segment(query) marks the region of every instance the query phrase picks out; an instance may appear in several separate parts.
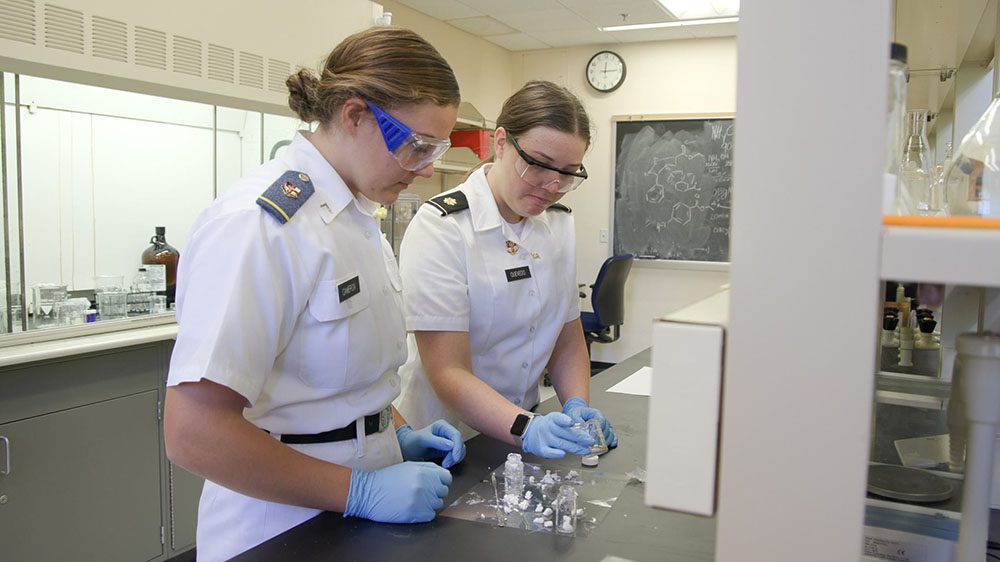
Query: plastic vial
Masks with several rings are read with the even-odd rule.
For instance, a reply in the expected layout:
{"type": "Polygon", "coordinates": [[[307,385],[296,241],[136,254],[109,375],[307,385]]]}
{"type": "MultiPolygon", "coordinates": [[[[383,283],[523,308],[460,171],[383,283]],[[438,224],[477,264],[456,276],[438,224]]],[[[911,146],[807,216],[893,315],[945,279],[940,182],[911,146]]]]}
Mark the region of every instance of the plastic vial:
{"type": "Polygon", "coordinates": [[[522,460],[521,455],[517,453],[509,453],[506,461],[504,467],[505,496],[511,496],[515,498],[519,498],[523,491],[524,483],[524,466],[522,460]]]}
{"type": "Polygon", "coordinates": [[[577,491],[572,485],[562,485],[559,489],[555,502],[555,528],[558,533],[563,534],[574,534],[576,530],[577,491]]]}

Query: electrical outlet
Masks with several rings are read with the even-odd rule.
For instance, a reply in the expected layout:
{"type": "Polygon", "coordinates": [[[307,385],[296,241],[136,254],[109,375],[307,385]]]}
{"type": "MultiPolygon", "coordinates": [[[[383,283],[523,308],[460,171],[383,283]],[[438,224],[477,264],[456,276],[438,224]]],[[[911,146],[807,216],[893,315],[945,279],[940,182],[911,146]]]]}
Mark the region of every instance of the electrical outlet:
{"type": "Polygon", "coordinates": [[[608,229],[603,229],[603,228],[599,230],[599,242],[602,243],[608,243],[609,232],[608,229]]]}

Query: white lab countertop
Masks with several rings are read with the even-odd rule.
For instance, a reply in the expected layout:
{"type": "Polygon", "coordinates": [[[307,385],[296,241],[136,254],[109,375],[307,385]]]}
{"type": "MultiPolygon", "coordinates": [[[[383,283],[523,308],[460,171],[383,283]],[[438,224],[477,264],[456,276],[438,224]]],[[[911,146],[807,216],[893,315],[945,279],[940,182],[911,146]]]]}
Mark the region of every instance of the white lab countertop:
{"type": "Polygon", "coordinates": [[[120,348],[177,338],[178,327],[173,313],[151,317],[130,318],[125,320],[52,329],[38,330],[0,336],[0,368],[40,361],[120,348]]]}

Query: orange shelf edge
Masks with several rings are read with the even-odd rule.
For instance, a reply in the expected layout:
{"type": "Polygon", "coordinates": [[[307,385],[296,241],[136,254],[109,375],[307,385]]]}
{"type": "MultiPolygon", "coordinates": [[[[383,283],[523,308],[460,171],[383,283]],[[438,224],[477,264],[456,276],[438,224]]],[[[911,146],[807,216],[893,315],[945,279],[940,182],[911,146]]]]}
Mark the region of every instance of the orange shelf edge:
{"type": "Polygon", "coordinates": [[[956,216],[936,217],[891,215],[883,215],[882,220],[883,225],[888,226],[917,227],[948,228],[981,229],[989,229],[1000,230],[1000,219],[974,216],[956,216]]]}

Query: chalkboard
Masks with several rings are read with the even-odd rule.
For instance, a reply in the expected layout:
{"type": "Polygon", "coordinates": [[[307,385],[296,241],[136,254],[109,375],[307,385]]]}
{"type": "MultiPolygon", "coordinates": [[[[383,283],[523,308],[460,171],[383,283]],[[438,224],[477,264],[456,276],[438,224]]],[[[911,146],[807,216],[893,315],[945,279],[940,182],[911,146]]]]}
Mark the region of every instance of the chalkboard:
{"type": "Polygon", "coordinates": [[[729,262],[729,256],[734,120],[731,116],[691,117],[658,116],[653,118],[616,117],[613,219],[613,239],[614,255],[631,253],[641,260],[672,260],[714,262],[729,262]]]}

